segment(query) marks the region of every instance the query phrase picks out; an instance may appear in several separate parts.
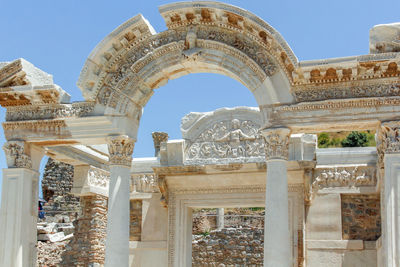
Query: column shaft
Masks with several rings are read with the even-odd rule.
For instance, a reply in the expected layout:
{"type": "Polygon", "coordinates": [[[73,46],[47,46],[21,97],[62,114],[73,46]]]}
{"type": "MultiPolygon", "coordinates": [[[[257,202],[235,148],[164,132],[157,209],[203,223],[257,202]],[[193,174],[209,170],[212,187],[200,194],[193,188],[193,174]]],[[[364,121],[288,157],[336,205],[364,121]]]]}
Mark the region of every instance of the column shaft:
{"type": "Polygon", "coordinates": [[[36,266],[36,250],[37,236],[36,231],[38,206],[38,196],[37,192],[38,184],[38,173],[29,169],[17,168],[11,169],[3,169],[2,198],[0,217],[0,266],[5,267],[13,266],[17,267],[36,266]]]}
{"type": "Polygon", "coordinates": [[[132,160],[132,156],[134,144],[133,140],[125,136],[117,136],[115,137],[110,137],[108,146],[109,154],[110,173],[109,194],[108,202],[107,225],[106,250],[105,255],[105,267],[112,267],[116,266],[121,267],[129,267],[129,238],[130,234],[129,230],[130,220],[130,169],[132,160]]]}
{"type": "Polygon", "coordinates": [[[281,127],[277,128],[271,128],[262,130],[261,132],[265,139],[265,153],[267,166],[265,220],[264,229],[264,267],[288,267],[292,265],[292,259],[289,224],[288,193],[288,187],[287,170],[288,150],[290,131],[288,128],[281,127]]]}
{"type": "Polygon", "coordinates": [[[286,161],[282,160],[267,161],[266,201],[264,233],[264,267],[276,267],[280,266],[285,267],[291,266],[291,249],[289,229],[288,197],[287,176],[287,172],[286,161]]]}

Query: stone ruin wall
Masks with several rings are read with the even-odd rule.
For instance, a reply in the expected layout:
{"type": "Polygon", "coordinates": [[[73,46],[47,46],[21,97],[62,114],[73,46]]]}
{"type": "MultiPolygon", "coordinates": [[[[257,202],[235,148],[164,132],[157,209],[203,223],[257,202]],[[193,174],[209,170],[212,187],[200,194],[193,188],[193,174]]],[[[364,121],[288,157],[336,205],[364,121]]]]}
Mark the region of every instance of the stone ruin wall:
{"type": "Polygon", "coordinates": [[[263,255],[264,229],[242,228],[240,229],[224,229],[216,231],[212,231],[209,236],[195,236],[192,246],[192,267],[214,267],[237,266],[246,266],[263,267],[263,255]]]}
{"type": "Polygon", "coordinates": [[[77,214],[80,212],[80,204],[79,198],[70,194],[72,188],[74,171],[74,167],[68,164],[57,161],[50,158],[49,159],[45,167],[42,182],[43,199],[47,201],[43,207],[46,217],[61,215],[70,217],[70,219],[75,219],[77,214]]]}

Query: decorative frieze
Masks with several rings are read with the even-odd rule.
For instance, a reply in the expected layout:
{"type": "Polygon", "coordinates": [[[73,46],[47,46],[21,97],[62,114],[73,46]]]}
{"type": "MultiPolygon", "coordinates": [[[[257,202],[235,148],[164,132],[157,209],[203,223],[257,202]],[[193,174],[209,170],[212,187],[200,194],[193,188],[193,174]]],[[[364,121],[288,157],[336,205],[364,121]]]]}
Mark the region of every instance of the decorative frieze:
{"type": "Polygon", "coordinates": [[[3,148],[5,152],[7,161],[7,164],[9,168],[24,168],[31,169],[32,167],[32,163],[31,158],[30,156],[26,154],[25,147],[25,142],[23,141],[7,141],[3,147],[3,148]]]}
{"type": "Polygon", "coordinates": [[[12,122],[4,122],[3,125],[4,132],[6,139],[19,138],[21,139],[26,138],[32,138],[32,136],[59,138],[65,137],[69,137],[70,135],[64,120],[45,120],[43,121],[26,121],[18,122],[20,121],[12,122]]]}
{"type": "Polygon", "coordinates": [[[110,175],[109,172],[95,167],[91,166],[88,172],[88,185],[97,187],[106,188],[108,189],[110,179],[110,175]]]}
{"type": "Polygon", "coordinates": [[[159,193],[160,191],[158,178],[156,174],[142,174],[138,175],[132,175],[131,178],[131,186],[133,187],[131,191],[135,192],[146,193],[159,193]]]}
{"type": "Polygon", "coordinates": [[[235,159],[240,159],[243,161],[245,157],[247,160],[260,158],[263,159],[264,155],[264,142],[258,133],[259,125],[252,121],[246,120],[233,119],[229,121],[219,121],[207,128],[194,140],[188,145],[185,154],[186,162],[202,162],[221,161],[226,160],[235,161],[235,159]]]}
{"type": "Polygon", "coordinates": [[[267,161],[270,160],[277,159],[288,160],[289,141],[290,133],[290,129],[286,128],[270,128],[261,130],[261,134],[262,134],[265,140],[265,156],[267,161]]]}
{"type": "Polygon", "coordinates": [[[350,188],[368,186],[375,186],[377,182],[375,167],[359,166],[355,167],[348,167],[318,168],[314,170],[314,176],[313,181],[311,185],[311,189],[312,193],[315,193],[322,189],[331,188],[350,188]]]}
{"type": "Polygon", "coordinates": [[[131,166],[133,149],[134,149],[134,140],[130,138],[127,136],[110,136],[108,139],[109,162],[110,165],[116,165],[131,166]]]}
{"type": "Polygon", "coordinates": [[[305,111],[328,110],[333,110],[355,108],[367,108],[389,106],[395,106],[400,105],[400,97],[386,97],[384,98],[377,98],[355,99],[333,100],[329,100],[317,102],[307,103],[300,103],[292,105],[284,105],[275,107],[271,107],[274,113],[279,112],[298,112],[305,111]]]}
{"type": "Polygon", "coordinates": [[[55,119],[60,118],[79,117],[83,117],[88,115],[94,111],[95,102],[77,102],[79,103],[67,104],[56,104],[42,105],[16,106],[7,108],[6,117],[6,121],[15,121],[38,120],[55,119]]]}
{"type": "Polygon", "coordinates": [[[337,86],[323,87],[321,86],[309,88],[303,86],[294,88],[293,92],[297,102],[307,102],[324,100],[331,99],[361,98],[364,97],[400,96],[400,84],[395,82],[391,83],[384,83],[365,85],[360,85],[354,84],[347,86],[349,87],[337,86]]]}

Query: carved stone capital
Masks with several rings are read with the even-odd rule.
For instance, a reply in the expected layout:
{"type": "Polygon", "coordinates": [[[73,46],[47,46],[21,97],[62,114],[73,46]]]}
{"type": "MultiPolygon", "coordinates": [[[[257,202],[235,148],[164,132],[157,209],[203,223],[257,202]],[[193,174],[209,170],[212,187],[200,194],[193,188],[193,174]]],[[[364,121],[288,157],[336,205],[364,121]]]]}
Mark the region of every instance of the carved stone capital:
{"type": "Polygon", "coordinates": [[[110,136],[108,139],[109,162],[110,165],[114,165],[131,166],[133,149],[134,149],[134,140],[124,135],[120,135],[122,136],[110,136]]]}
{"type": "Polygon", "coordinates": [[[396,153],[400,153],[400,121],[390,121],[392,122],[388,122],[382,123],[381,127],[378,132],[378,142],[379,150],[384,153],[387,154],[396,153]]]}
{"type": "Polygon", "coordinates": [[[289,139],[290,135],[290,128],[279,127],[277,128],[269,128],[260,130],[261,133],[265,140],[265,156],[267,161],[275,159],[288,160],[289,139]]]}
{"type": "Polygon", "coordinates": [[[157,157],[159,155],[161,143],[163,142],[167,142],[169,137],[167,133],[163,132],[152,132],[152,136],[155,150],[155,156],[157,157]]]}
{"type": "Polygon", "coordinates": [[[32,163],[31,158],[30,156],[26,154],[25,147],[25,142],[23,141],[9,141],[3,146],[6,156],[8,168],[24,168],[31,169],[32,167],[32,163]]]}

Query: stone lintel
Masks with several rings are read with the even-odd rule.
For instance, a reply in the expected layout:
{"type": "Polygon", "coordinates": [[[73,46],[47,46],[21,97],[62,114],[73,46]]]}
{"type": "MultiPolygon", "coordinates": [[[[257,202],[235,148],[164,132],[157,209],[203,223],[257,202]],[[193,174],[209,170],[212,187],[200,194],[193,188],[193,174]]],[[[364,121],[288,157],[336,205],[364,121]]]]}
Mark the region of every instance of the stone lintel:
{"type": "Polygon", "coordinates": [[[262,106],[261,111],[267,120],[267,124],[263,127],[271,127],[275,125],[285,125],[291,128],[292,133],[309,133],[337,131],[345,131],[375,129],[379,126],[381,121],[389,121],[396,120],[400,111],[400,97],[395,96],[393,97],[378,97],[366,98],[338,99],[310,102],[305,102],[291,105],[269,106],[262,106]]]}

